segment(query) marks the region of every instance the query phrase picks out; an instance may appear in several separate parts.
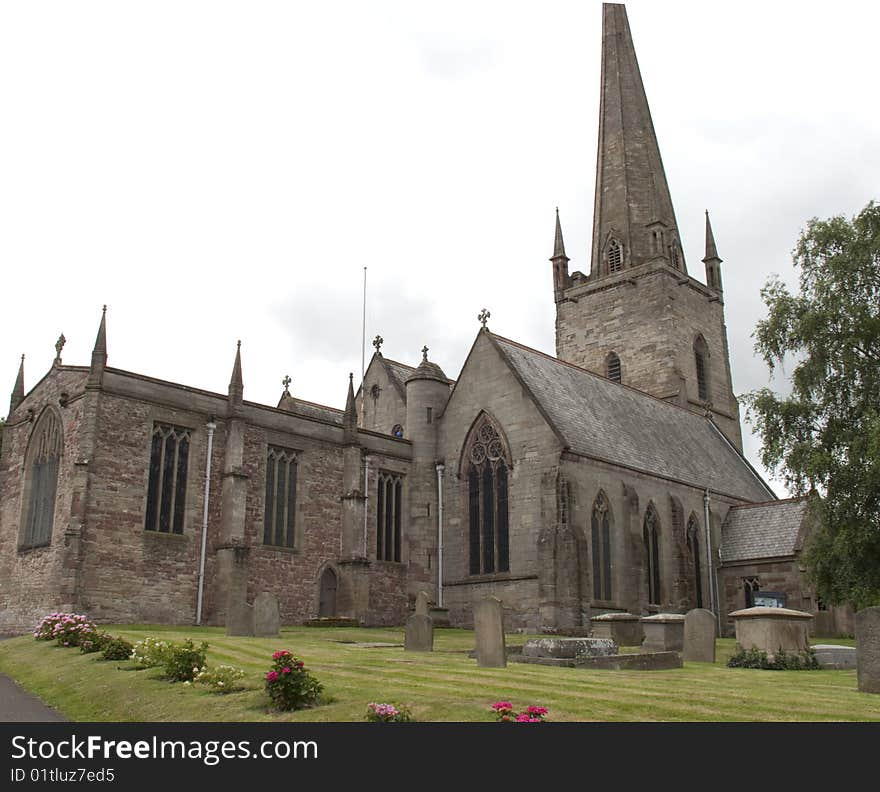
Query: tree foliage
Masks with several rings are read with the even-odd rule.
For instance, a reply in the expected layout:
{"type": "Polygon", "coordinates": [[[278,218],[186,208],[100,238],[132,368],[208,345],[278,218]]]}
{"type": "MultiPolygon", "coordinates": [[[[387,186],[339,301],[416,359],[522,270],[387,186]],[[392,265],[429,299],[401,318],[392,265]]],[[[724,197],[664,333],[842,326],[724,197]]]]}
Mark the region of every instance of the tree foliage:
{"type": "Polygon", "coordinates": [[[763,440],[762,459],[767,468],[782,474],[788,487],[798,495],[809,494],[814,529],[805,551],[807,567],[821,598],[833,604],[852,600],[858,607],[880,603],[880,206],[872,201],[851,222],[840,215],[826,220],[811,219],[792,253],[799,275],[799,293],[793,294],[776,276],[768,280],[761,293],[768,310],[767,318],[758,322],[754,335],[756,348],[772,371],[789,357],[794,361],[790,394],[783,397],[766,388],[746,394],[747,418],[758,430],[763,440]]]}

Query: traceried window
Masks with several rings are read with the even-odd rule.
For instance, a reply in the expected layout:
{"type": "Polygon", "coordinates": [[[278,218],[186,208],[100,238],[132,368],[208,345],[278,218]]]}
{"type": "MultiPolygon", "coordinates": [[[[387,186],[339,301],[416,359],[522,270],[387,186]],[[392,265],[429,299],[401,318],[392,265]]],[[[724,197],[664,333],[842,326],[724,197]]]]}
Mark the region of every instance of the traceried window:
{"type": "Polygon", "coordinates": [[[708,346],[702,335],[698,335],[694,343],[694,352],[698,394],[698,398],[702,401],[709,401],[709,368],[708,364],[709,354],[708,346]]]}
{"type": "Polygon", "coordinates": [[[510,461],[506,445],[493,421],[484,414],[474,426],[465,446],[463,472],[467,485],[469,524],[469,572],[473,575],[509,572],[508,478],[510,461]]]}
{"type": "Polygon", "coordinates": [[[660,542],[660,526],[659,519],[654,506],[650,504],[645,515],[643,529],[643,538],[645,551],[646,567],[649,597],[649,604],[661,604],[661,582],[659,546],[660,542]]]}
{"type": "Polygon", "coordinates": [[[622,270],[622,248],[619,242],[615,239],[611,239],[608,245],[607,252],[608,269],[609,273],[617,272],[622,270]]]}
{"type": "Polygon", "coordinates": [[[609,507],[606,496],[601,491],[594,503],[591,518],[592,549],[593,589],[593,599],[608,601],[612,600],[610,522],[609,507]]]}
{"type": "Polygon", "coordinates": [[[263,545],[291,548],[295,547],[295,529],[297,466],[296,452],[286,448],[269,446],[267,453],[263,540],[263,545]]]}
{"type": "Polygon", "coordinates": [[[687,532],[687,544],[693,563],[694,572],[695,594],[696,602],[695,607],[699,608],[703,607],[701,568],[699,533],[699,524],[695,515],[692,514],[688,521],[687,532]]]}
{"type": "Polygon", "coordinates": [[[20,550],[49,545],[52,536],[59,465],[62,454],[62,430],[60,416],[52,409],[46,409],[35,426],[29,444],[25,461],[25,481],[22,501],[26,506],[19,545],[20,550]]]}
{"type": "Polygon", "coordinates": [[[191,433],[190,429],[164,424],[156,423],[153,430],[145,526],[146,530],[164,533],[183,534],[184,523],[188,461],[191,433]]]}
{"type": "Polygon", "coordinates": [[[745,607],[750,608],[755,606],[755,595],[760,589],[760,581],[758,577],[747,577],[743,579],[743,586],[745,598],[745,607]]]}
{"type": "Polygon", "coordinates": [[[614,352],[610,352],[606,359],[606,371],[607,378],[615,382],[621,383],[621,362],[619,356],[614,352]]]}
{"type": "Polygon", "coordinates": [[[376,556],[378,560],[401,562],[401,526],[403,478],[398,474],[383,471],[378,475],[376,525],[377,549],[376,556]]]}

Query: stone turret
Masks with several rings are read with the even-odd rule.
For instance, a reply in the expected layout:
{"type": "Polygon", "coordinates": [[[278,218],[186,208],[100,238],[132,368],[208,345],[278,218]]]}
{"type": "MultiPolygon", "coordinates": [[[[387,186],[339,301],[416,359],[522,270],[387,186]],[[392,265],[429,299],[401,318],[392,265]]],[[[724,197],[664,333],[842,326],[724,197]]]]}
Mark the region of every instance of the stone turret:
{"type": "Polygon", "coordinates": [[[107,362],[106,327],[106,316],[107,306],[104,305],[101,319],[92,354],[90,370],[87,382],[87,387],[100,387],[103,381],[103,375],[107,362]]]}
{"type": "Polygon", "coordinates": [[[10,405],[9,414],[10,416],[23,400],[25,395],[24,386],[24,361],[25,357],[22,353],[19,369],[10,400],[10,405]]]}
{"type": "Polygon", "coordinates": [[[706,252],[702,262],[705,264],[707,286],[719,293],[723,291],[721,272],[720,266],[723,261],[718,255],[708,211],[706,211],[706,228],[705,237],[706,252]]]}
{"type": "Polygon", "coordinates": [[[563,299],[564,291],[570,284],[568,265],[570,260],[567,256],[565,252],[564,244],[558,208],[556,210],[556,221],[553,256],[549,259],[553,265],[554,298],[557,303],[563,299]]]}
{"type": "Polygon", "coordinates": [[[414,458],[434,461],[436,446],[436,422],[445,405],[450,393],[449,380],[438,365],[428,360],[427,353],[429,348],[423,347],[423,361],[406,380],[407,410],[407,436],[413,443],[414,458]]]}

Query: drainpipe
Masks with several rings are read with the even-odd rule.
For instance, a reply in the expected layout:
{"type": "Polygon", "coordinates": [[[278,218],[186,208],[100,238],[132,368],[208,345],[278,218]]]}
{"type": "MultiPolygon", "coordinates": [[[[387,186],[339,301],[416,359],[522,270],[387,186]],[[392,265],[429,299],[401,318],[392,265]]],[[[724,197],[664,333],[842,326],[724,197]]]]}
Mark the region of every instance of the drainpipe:
{"type": "Polygon", "coordinates": [[[369,461],[367,456],[365,454],[364,461],[364,502],[363,548],[363,555],[365,559],[368,557],[367,550],[368,526],[368,495],[369,487],[368,483],[369,467],[369,461]]]}
{"type": "Polygon", "coordinates": [[[199,574],[197,602],[196,624],[201,625],[206,555],[206,546],[209,504],[213,437],[216,426],[213,415],[206,425],[208,436],[204,504],[202,527],[199,574]]]}
{"type": "Polygon", "coordinates": [[[721,622],[720,605],[718,599],[717,581],[713,559],[710,517],[710,502],[709,489],[707,488],[704,493],[703,501],[704,505],[704,519],[706,534],[706,545],[707,569],[709,580],[709,592],[711,608],[716,615],[717,629],[717,633],[720,638],[721,634],[721,622]]]}
{"type": "Polygon", "coordinates": [[[442,578],[443,570],[443,476],[445,468],[444,463],[436,463],[438,495],[438,549],[437,564],[438,608],[443,608],[443,582],[442,578]]]}

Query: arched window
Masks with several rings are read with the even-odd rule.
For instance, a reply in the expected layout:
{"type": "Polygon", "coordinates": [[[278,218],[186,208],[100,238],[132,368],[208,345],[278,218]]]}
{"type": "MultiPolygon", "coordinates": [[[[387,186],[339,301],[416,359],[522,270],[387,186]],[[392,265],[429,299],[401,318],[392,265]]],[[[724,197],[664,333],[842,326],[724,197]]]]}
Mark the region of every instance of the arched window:
{"type": "Polygon", "coordinates": [[[591,521],[592,543],[593,595],[596,600],[610,601],[612,597],[611,564],[610,519],[609,508],[606,496],[601,491],[595,501],[593,507],[591,521]]]}
{"type": "Polygon", "coordinates": [[[25,459],[25,478],[22,502],[25,506],[19,549],[26,549],[49,545],[53,530],[55,503],[59,466],[63,448],[61,418],[53,409],[45,409],[33,430],[25,459]]]}
{"type": "Polygon", "coordinates": [[[694,351],[698,398],[702,401],[709,401],[709,352],[707,343],[702,335],[698,335],[693,346],[694,351]]]}
{"type": "Polygon", "coordinates": [[[670,248],[671,260],[672,266],[676,269],[681,269],[681,255],[678,243],[677,238],[673,237],[672,243],[670,248]]]}
{"type": "Polygon", "coordinates": [[[466,442],[462,466],[463,480],[467,482],[469,529],[469,573],[475,575],[509,571],[508,480],[508,472],[511,466],[509,453],[499,430],[490,417],[484,414],[475,424],[466,442]]]}
{"type": "Polygon", "coordinates": [[[699,608],[703,608],[700,548],[699,535],[699,524],[695,515],[692,514],[689,519],[687,529],[687,544],[693,563],[694,571],[695,593],[696,603],[695,607],[699,608]]]}
{"type": "Polygon", "coordinates": [[[377,494],[377,520],[376,525],[377,547],[377,560],[400,562],[401,556],[402,477],[398,474],[382,471],[378,475],[377,494]]]}
{"type": "Polygon", "coordinates": [[[267,452],[264,511],[264,532],[263,541],[265,545],[291,548],[295,546],[296,486],[297,472],[296,452],[290,449],[269,446],[267,452]]]}
{"type": "Polygon", "coordinates": [[[607,378],[615,382],[621,383],[621,364],[619,356],[613,351],[608,354],[606,361],[606,374],[607,378]]]}
{"type": "Polygon", "coordinates": [[[391,433],[394,437],[401,438],[403,437],[403,427],[399,424],[395,424],[392,428],[391,433]]]}
{"type": "Polygon", "coordinates": [[[622,270],[622,261],[623,257],[622,252],[622,248],[619,242],[615,239],[611,239],[608,244],[607,253],[608,271],[611,273],[617,272],[622,270]]]}
{"type": "Polygon", "coordinates": [[[654,506],[650,504],[646,512],[644,519],[643,531],[649,599],[650,604],[661,604],[661,583],[659,546],[660,522],[654,506]]]}

